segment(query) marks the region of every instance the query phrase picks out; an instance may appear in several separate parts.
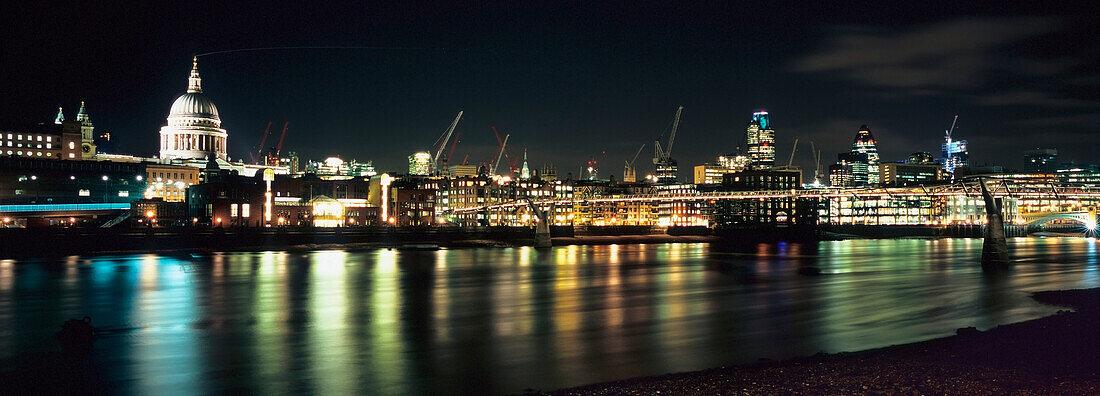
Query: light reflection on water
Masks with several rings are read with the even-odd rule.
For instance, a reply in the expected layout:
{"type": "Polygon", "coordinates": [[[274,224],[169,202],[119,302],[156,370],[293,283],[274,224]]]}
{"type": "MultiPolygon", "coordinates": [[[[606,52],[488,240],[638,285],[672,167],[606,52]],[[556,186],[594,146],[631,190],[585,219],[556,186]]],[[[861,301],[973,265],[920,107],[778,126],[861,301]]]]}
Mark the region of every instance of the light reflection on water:
{"type": "Polygon", "coordinates": [[[944,336],[965,325],[983,328],[1044,316],[1058,309],[1031,302],[1027,291],[1100,287],[1095,238],[1021,238],[1010,241],[1017,263],[1006,277],[985,276],[974,261],[980,254],[980,239],[851,240],[808,244],[782,243],[730,248],[700,244],[664,244],[557,247],[547,252],[529,248],[422,251],[343,251],[223,253],[198,257],[143,255],[72,257],[55,261],[0,261],[0,359],[57,350],[49,336],[65,319],[89,315],[97,326],[113,331],[97,342],[93,365],[124,392],[157,393],[166,389],[191,394],[243,391],[254,393],[368,393],[395,394],[519,392],[528,387],[546,390],[588,383],[816,353],[859,350],[944,336]],[[819,267],[825,275],[801,276],[797,270],[803,266],[819,267]]]}

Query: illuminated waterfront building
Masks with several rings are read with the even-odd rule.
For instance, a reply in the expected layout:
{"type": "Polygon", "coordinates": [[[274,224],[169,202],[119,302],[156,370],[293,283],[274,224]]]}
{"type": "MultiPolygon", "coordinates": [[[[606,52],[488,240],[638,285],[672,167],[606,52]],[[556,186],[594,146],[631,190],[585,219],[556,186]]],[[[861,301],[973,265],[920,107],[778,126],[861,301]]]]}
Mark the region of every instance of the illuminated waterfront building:
{"type": "Polygon", "coordinates": [[[749,162],[750,169],[765,169],[773,167],[775,163],[775,132],[770,123],[770,114],[766,111],[762,110],[753,113],[752,120],[748,123],[747,132],[747,143],[749,162]]]}
{"type": "Polygon", "coordinates": [[[203,94],[196,58],[193,63],[187,91],[174,101],[167,119],[167,124],[160,129],[160,159],[201,160],[211,157],[224,161],[228,160],[226,149],[227,131],[221,128],[221,120],[217,109],[213,102],[203,94]]]}
{"type": "MultiPolygon", "coordinates": [[[[866,125],[862,125],[858,131],[853,141],[851,152],[866,155],[866,170],[859,169],[853,172],[854,183],[859,186],[867,185],[871,186],[875,186],[879,184],[879,156],[875,139],[866,125]]],[[[861,167],[865,165],[857,165],[861,167]]]]}
{"type": "Polygon", "coordinates": [[[195,167],[152,163],[147,163],[145,169],[146,190],[143,195],[145,199],[162,199],[167,202],[185,202],[187,187],[201,182],[200,169],[195,167]]]}
{"type": "MultiPolygon", "coordinates": [[[[15,130],[0,130],[0,156],[47,159],[52,160],[82,160],[82,123],[78,121],[67,121],[61,120],[60,123],[41,123],[30,128],[15,130]]],[[[63,115],[59,114],[58,118],[63,118],[63,115]]]]}

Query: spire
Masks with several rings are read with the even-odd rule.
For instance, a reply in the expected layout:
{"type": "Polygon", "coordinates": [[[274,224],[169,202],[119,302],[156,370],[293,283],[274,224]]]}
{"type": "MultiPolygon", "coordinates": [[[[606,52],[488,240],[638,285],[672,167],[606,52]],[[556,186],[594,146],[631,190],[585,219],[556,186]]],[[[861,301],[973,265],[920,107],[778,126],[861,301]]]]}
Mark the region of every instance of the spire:
{"type": "Polygon", "coordinates": [[[62,124],[64,120],[65,122],[65,117],[63,113],[63,110],[61,106],[59,106],[57,115],[54,122],[56,124],[62,124]]]}
{"type": "Polygon", "coordinates": [[[531,179],[531,174],[527,159],[527,151],[525,147],[524,151],[523,162],[521,172],[521,179],[526,180],[531,179]]]}
{"type": "Polygon", "coordinates": [[[86,124],[90,124],[89,118],[85,108],[85,103],[82,99],[80,107],[76,116],[76,120],[86,124]]]}
{"type": "Polygon", "coordinates": [[[201,84],[201,79],[197,67],[197,55],[193,59],[193,67],[190,74],[188,88],[187,93],[202,93],[201,84]]]}

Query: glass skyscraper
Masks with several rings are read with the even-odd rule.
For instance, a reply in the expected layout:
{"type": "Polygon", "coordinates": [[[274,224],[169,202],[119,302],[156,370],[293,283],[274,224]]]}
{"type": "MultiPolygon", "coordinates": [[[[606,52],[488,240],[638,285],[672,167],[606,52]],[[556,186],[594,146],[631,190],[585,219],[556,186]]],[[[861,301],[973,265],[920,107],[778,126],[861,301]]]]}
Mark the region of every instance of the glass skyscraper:
{"type": "Polygon", "coordinates": [[[866,171],[863,177],[856,175],[855,185],[880,185],[879,158],[875,139],[866,125],[862,125],[858,131],[853,141],[851,153],[866,154],[866,171]]]}
{"type": "Polygon", "coordinates": [[[749,167],[752,169],[767,169],[775,166],[775,132],[770,123],[770,118],[767,111],[763,110],[753,113],[752,119],[749,123],[747,129],[747,152],[750,162],[749,167]]]}

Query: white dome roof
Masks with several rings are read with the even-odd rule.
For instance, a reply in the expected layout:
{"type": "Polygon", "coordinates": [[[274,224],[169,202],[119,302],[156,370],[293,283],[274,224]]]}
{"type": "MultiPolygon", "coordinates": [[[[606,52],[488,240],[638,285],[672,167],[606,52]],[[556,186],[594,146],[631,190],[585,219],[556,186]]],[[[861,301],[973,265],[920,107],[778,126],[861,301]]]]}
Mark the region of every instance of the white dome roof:
{"type": "Polygon", "coordinates": [[[173,104],[168,117],[173,118],[177,117],[206,118],[220,120],[218,110],[212,101],[200,93],[196,93],[188,92],[178,97],[173,104]]]}

